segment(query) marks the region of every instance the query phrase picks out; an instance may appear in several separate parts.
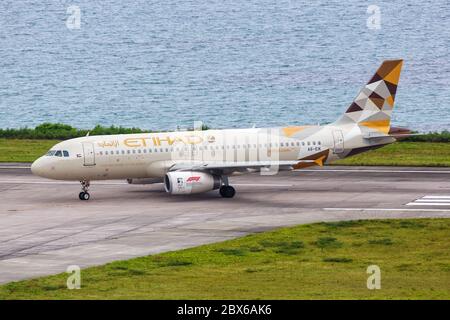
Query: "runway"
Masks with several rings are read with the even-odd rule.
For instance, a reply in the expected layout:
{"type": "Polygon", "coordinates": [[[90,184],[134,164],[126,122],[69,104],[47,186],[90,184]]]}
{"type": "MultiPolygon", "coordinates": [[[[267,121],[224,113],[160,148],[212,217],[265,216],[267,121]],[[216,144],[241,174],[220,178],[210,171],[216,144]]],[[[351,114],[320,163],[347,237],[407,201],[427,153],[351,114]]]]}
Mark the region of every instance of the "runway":
{"type": "Polygon", "coordinates": [[[329,167],[288,172],[283,172],[276,176],[264,176],[257,174],[230,177],[230,182],[237,190],[236,198],[230,199],[221,198],[216,191],[192,196],[170,196],[164,192],[162,184],[150,185],[130,185],[123,181],[92,182],[90,191],[91,201],[78,201],[79,184],[75,182],[58,182],[32,176],[28,166],[21,164],[0,164],[0,283],[62,272],[70,265],[84,267],[102,264],[112,261],[185,248],[234,238],[279,227],[313,222],[358,219],[432,217],[450,217],[450,169],[442,168],[356,167],[329,167]]]}

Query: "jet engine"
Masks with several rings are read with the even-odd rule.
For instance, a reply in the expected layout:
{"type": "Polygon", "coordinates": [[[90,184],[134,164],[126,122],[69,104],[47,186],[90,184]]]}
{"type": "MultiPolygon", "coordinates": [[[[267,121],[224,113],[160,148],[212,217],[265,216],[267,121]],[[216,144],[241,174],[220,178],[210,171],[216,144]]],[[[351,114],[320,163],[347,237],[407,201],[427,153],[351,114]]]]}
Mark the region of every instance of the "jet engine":
{"type": "Polygon", "coordinates": [[[164,182],[166,192],[172,195],[188,194],[192,194],[205,192],[220,188],[222,184],[222,180],[220,176],[206,173],[202,172],[188,171],[177,171],[169,172],[165,175],[164,182]]]}
{"type": "Polygon", "coordinates": [[[159,183],[163,182],[163,179],[161,178],[132,178],[128,179],[127,180],[128,184],[150,184],[159,183]]]}

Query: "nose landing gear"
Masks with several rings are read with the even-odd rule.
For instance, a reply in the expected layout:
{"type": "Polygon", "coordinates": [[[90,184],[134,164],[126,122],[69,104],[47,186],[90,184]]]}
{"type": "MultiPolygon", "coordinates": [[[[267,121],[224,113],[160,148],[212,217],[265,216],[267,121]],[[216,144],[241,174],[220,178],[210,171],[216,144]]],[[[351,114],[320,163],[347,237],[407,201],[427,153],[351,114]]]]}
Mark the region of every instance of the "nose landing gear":
{"type": "Polygon", "coordinates": [[[79,193],[79,199],[82,200],[89,200],[90,198],[90,193],[89,195],[88,191],[90,184],[90,182],[88,181],[80,181],[81,185],[82,192],[79,193]]]}

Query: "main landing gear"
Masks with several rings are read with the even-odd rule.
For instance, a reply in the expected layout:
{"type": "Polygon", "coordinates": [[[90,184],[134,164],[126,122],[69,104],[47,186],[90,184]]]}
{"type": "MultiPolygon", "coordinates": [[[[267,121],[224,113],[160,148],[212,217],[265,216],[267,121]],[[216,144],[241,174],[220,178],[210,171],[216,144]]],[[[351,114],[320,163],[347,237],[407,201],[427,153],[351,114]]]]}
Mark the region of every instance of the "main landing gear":
{"type": "Polygon", "coordinates": [[[82,192],[79,193],[79,199],[82,200],[89,200],[90,198],[90,193],[89,195],[88,191],[90,184],[90,182],[88,181],[80,181],[81,185],[82,192]]]}
{"type": "Polygon", "coordinates": [[[219,191],[220,195],[225,198],[233,198],[236,192],[234,188],[233,187],[229,185],[227,176],[223,176],[222,178],[223,184],[220,188],[219,191]]]}

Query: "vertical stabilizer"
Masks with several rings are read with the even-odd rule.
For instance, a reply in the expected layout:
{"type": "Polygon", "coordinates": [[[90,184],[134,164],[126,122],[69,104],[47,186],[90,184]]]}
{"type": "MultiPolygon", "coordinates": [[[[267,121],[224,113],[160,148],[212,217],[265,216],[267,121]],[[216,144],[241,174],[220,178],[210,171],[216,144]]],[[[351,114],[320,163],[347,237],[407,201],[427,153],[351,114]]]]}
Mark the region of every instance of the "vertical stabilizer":
{"type": "Polygon", "coordinates": [[[389,133],[391,116],[394,105],[396,91],[400,76],[403,60],[386,60],[381,65],[371,79],[359,93],[345,113],[335,124],[357,123],[359,125],[379,131],[386,134],[389,133]]]}

